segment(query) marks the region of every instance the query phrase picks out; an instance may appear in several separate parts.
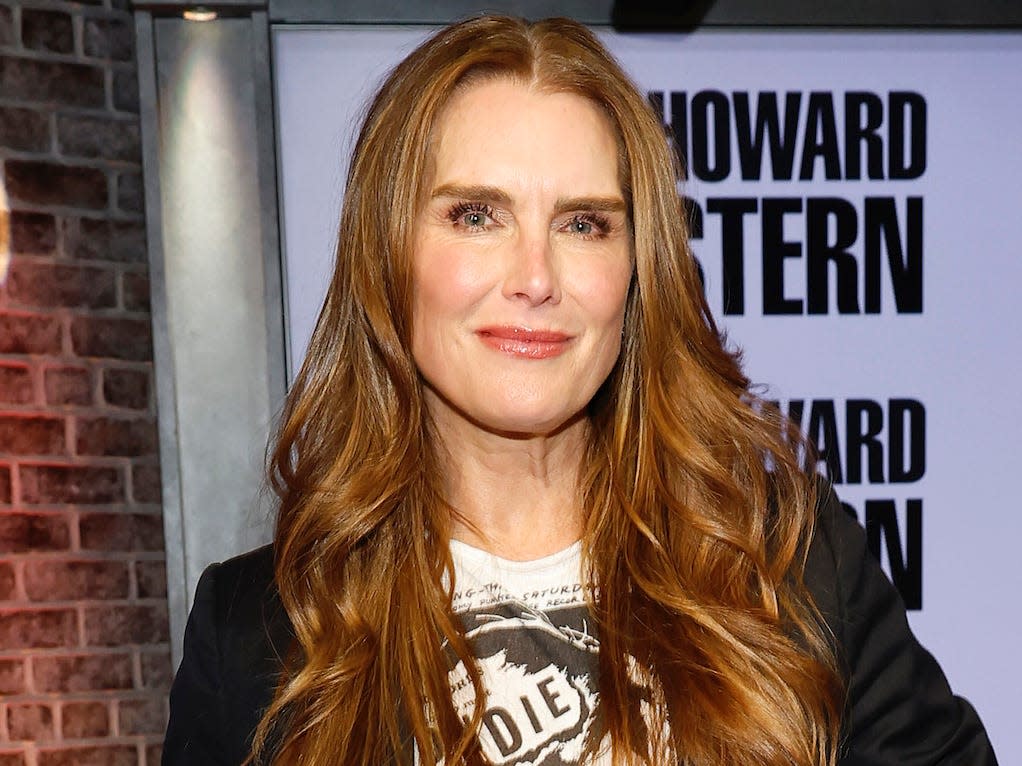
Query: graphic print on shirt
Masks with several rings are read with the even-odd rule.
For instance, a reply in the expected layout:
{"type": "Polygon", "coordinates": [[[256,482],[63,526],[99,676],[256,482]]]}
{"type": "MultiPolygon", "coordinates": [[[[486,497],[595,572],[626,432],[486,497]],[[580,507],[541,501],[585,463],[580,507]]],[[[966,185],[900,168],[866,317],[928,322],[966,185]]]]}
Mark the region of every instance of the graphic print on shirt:
{"type": "MultiPolygon", "coordinates": [[[[588,608],[581,570],[581,542],[537,561],[511,562],[454,540],[450,547],[455,570],[451,607],[462,623],[485,694],[478,742],[488,762],[497,766],[579,766],[586,754],[585,766],[609,766],[610,742],[599,724],[599,638],[588,608]]],[[[648,674],[630,660],[628,696],[636,704],[637,720],[633,721],[639,741],[645,741],[654,693],[648,674]]],[[[477,702],[467,669],[454,652],[449,650],[449,680],[455,712],[464,721],[470,721],[477,702]]]]}
{"type": "MultiPolygon", "coordinates": [[[[459,612],[478,663],[487,696],[480,741],[488,761],[499,766],[566,766],[579,763],[589,735],[598,698],[597,673],[598,642],[588,622],[588,611],[581,601],[581,589],[578,585],[573,605],[542,611],[516,599],[500,599],[485,605],[459,612]]],[[[448,674],[455,708],[462,720],[469,720],[474,706],[474,692],[463,664],[459,660],[448,674]]]]}

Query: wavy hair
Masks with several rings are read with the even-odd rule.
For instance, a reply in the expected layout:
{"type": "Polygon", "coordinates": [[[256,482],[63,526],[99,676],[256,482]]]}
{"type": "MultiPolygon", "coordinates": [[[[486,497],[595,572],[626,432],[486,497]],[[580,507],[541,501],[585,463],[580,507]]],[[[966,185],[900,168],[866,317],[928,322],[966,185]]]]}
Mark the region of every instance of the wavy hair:
{"type": "Polygon", "coordinates": [[[465,662],[479,701],[485,697],[478,669],[451,608],[450,510],[440,488],[440,462],[411,348],[411,240],[430,168],[429,142],[450,95],[481,77],[506,77],[547,91],[577,93],[603,109],[618,135],[620,174],[634,233],[635,273],[628,297],[621,357],[589,407],[590,428],[577,490],[584,513],[583,560],[590,608],[600,636],[598,730],[588,753],[610,739],[614,764],[676,763],[694,766],[821,766],[835,763],[844,686],[827,631],[801,579],[815,515],[815,483],[801,468],[802,439],[777,413],[761,406],[705,303],[677,191],[678,166],[659,120],[611,56],[585,27],[562,18],[532,23],[504,17],[480,17],[447,27],[415,49],[387,78],[368,110],[350,166],[333,277],[302,368],[289,394],[270,461],[270,482],[281,499],[275,537],[275,580],[297,640],[257,732],[250,763],[362,766],[409,762],[413,745],[423,763],[484,764],[478,738],[483,705],[467,723],[456,717],[448,684],[446,645],[465,662]]]}

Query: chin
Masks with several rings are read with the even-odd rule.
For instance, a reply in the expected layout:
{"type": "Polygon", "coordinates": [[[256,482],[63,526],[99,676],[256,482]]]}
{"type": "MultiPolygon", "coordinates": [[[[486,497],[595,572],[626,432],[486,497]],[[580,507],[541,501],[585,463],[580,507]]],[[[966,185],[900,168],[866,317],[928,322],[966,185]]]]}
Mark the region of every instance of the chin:
{"type": "Polygon", "coordinates": [[[584,417],[584,408],[567,414],[563,411],[553,413],[540,408],[523,408],[511,406],[499,412],[480,413],[479,418],[470,418],[480,427],[493,432],[524,437],[540,435],[552,435],[567,428],[584,417]]]}
{"type": "Polygon", "coordinates": [[[471,392],[453,391],[448,394],[427,380],[425,390],[427,408],[441,429],[459,420],[483,431],[518,438],[553,435],[585,418],[586,404],[577,397],[552,397],[549,391],[522,391],[520,387],[508,392],[499,385],[479,388],[471,392]]]}

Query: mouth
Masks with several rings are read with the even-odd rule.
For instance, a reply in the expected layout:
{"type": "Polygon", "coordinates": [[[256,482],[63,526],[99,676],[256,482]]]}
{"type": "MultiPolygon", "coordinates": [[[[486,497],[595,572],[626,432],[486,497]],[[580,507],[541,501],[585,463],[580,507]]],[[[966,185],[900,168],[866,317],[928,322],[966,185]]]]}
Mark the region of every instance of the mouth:
{"type": "Polygon", "coordinates": [[[485,345],[510,356],[529,359],[543,359],[555,357],[565,352],[573,339],[569,334],[554,330],[539,330],[516,326],[494,326],[482,328],[475,333],[485,345]]]}

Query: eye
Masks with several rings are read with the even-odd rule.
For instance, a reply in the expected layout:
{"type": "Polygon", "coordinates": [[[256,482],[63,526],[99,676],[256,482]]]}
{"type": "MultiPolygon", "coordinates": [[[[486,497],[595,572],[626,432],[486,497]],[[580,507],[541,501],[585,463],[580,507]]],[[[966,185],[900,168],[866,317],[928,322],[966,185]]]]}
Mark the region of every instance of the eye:
{"type": "Polygon", "coordinates": [[[592,234],[593,228],[593,224],[586,220],[579,218],[574,218],[570,224],[570,229],[572,232],[577,234],[588,235],[592,234]]]}
{"type": "Polygon", "coordinates": [[[493,209],[485,203],[473,202],[459,202],[450,209],[447,216],[455,226],[471,230],[483,230],[493,222],[493,209]]]}
{"type": "Polygon", "coordinates": [[[598,238],[606,236],[609,227],[609,223],[607,219],[595,213],[589,212],[574,215],[568,222],[565,228],[567,232],[578,236],[585,239],[598,238]]]}

